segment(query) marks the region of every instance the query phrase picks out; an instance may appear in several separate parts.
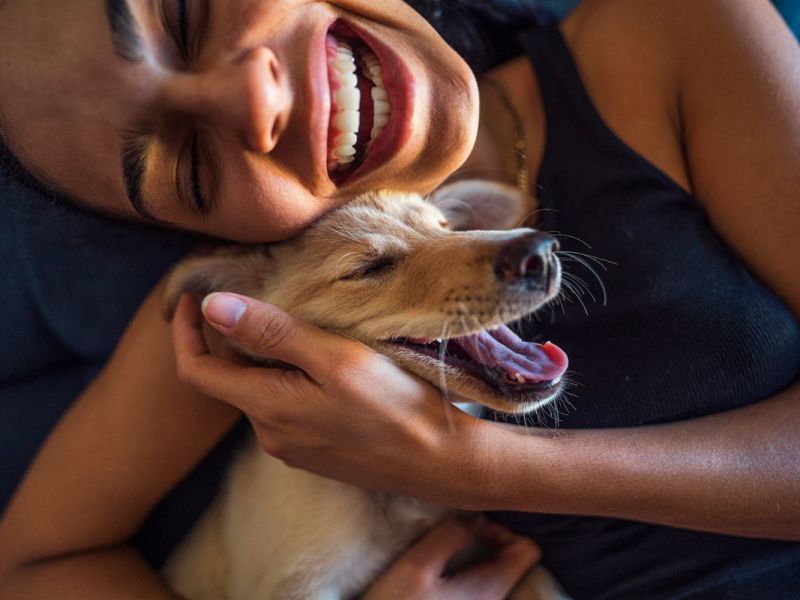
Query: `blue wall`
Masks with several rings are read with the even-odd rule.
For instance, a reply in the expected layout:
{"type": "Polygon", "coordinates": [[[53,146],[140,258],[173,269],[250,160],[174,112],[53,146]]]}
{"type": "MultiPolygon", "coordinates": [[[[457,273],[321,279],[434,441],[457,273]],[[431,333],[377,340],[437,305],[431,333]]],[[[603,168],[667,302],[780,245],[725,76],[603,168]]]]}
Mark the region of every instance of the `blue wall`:
{"type": "Polygon", "coordinates": [[[800,37],[800,0],[772,0],[778,9],[783,15],[787,22],[793,30],[796,36],[800,37]]]}

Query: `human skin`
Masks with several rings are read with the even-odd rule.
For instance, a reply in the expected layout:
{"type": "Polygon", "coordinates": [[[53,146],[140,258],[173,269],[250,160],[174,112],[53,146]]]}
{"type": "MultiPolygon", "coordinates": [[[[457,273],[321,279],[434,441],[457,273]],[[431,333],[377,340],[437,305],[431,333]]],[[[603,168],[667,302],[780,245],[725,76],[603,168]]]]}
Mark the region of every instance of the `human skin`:
{"type": "MultiPolygon", "coordinates": [[[[288,463],[368,487],[416,495],[437,502],[473,509],[507,509],[617,517],[723,533],[800,540],[800,440],[795,424],[800,412],[800,394],[796,385],[756,405],[705,418],[648,428],[549,433],[516,431],[456,414],[452,432],[435,389],[404,374],[364,347],[287,318],[276,310],[247,299],[248,309],[234,327],[224,327],[218,297],[206,307],[209,320],[223,334],[258,351],[298,364],[302,373],[244,368],[208,353],[199,325],[199,307],[186,298],[177,313],[174,330],[179,374],[201,394],[173,379],[171,356],[150,357],[136,338],[158,328],[154,309],[143,308],[94,391],[80,400],[41,452],[0,527],[0,546],[15,541],[5,564],[11,578],[65,562],[71,552],[120,545],[130,537],[153,504],[214,444],[240,413],[202,397],[202,391],[246,411],[265,449],[288,463]],[[120,395],[114,372],[125,364],[142,364],[136,388],[120,395]],[[147,404],[145,390],[166,389],[181,390],[173,406],[147,404]],[[103,454],[86,449],[85,435],[90,430],[103,454]],[[108,425],[121,414],[129,415],[123,432],[108,425]],[[375,396],[374,389],[393,389],[392,402],[375,396]],[[184,442],[174,458],[164,462],[176,438],[184,442]],[[156,474],[140,466],[162,464],[156,474]],[[164,434],[149,435],[155,422],[164,434]]],[[[590,94],[606,122],[622,139],[698,197],[716,230],[744,261],[800,317],[800,279],[796,260],[800,245],[794,230],[800,214],[795,195],[800,182],[798,47],[767,2],[715,1],[682,4],[633,0],[594,0],[584,3],[562,27],[590,94]]],[[[531,169],[535,172],[542,151],[542,117],[533,76],[517,61],[500,74],[520,89],[513,96],[525,120],[531,169]]]]}
{"type": "MultiPolygon", "coordinates": [[[[0,129],[21,162],[41,180],[87,208],[124,219],[142,220],[125,195],[119,158],[127,131],[145,129],[148,152],[144,191],[150,222],[243,241],[284,239],[325,212],[362,191],[387,187],[423,192],[433,188],[465,159],[474,141],[477,118],[476,82],[468,68],[419,16],[398,0],[319,2],[288,0],[273,2],[188,3],[188,33],[202,38],[201,51],[185,60],[177,56],[179,44],[159,20],[162,11],[174,23],[179,2],[129,2],[142,43],[131,53],[114,50],[102,1],[69,0],[55,5],[44,2],[0,2],[0,37],[4,59],[0,63],[0,129]],[[314,68],[323,34],[334,19],[343,18],[396,52],[414,79],[403,83],[414,96],[405,116],[409,132],[383,162],[342,184],[333,184],[317,160],[327,151],[324,135],[331,101],[314,68]],[[185,140],[198,128],[207,136],[209,160],[198,165],[200,184],[208,198],[211,168],[216,176],[215,200],[207,211],[193,209],[177,185],[186,178],[185,140]],[[201,27],[204,6],[208,11],[208,28],[201,27]],[[426,142],[431,133],[440,141],[434,146],[426,142]]],[[[445,581],[435,576],[435,564],[442,564],[476,531],[444,522],[412,549],[375,584],[406,596],[432,594],[466,598],[476,594],[500,597],[539,559],[533,542],[484,524],[476,533],[491,531],[500,551],[496,557],[445,581]],[[475,586],[476,578],[484,579],[483,589],[475,586]]],[[[0,595],[43,596],[117,597],[170,596],[163,583],[129,547],[114,545],[107,549],[82,551],[66,560],[41,561],[2,580],[0,595]]],[[[165,367],[141,373],[141,382],[152,381],[153,398],[167,396],[188,415],[200,413],[208,420],[194,421],[183,446],[190,454],[168,451],[172,467],[186,468],[185,457],[197,458],[195,440],[206,444],[239,417],[224,405],[206,400],[174,380],[168,331],[157,317],[148,329],[133,325],[135,343],[167,349],[156,362],[165,367]]],[[[76,404],[86,407],[96,399],[123,398],[132,391],[118,384],[132,375],[113,360],[76,404]]],[[[144,486],[127,490],[145,504],[159,486],[175,484],[169,467],[144,486]]],[[[7,571],[18,536],[12,534],[13,542],[0,544],[0,571],[7,571]]],[[[107,449],[122,449],[121,439],[133,442],[129,449],[141,448],[142,438],[131,440],[127,427],[107,449]]],[[[138,415],[154,423],[167,421],[145,408],[138,415]]],[[[101,511],[125,528],[128,522],[101,511]]],[[[117,354],[129,357],[123,341],[117,354]]],[[[118,506],[133,507],[122,497],[118,506]]],[[[391,72],[384,73],[389,92],[391,72]]],[[[129,362],[145,365],[139,356],[129,362]]]]}
{"type": "Polygon", "coordinates": [[[114,51],[102,0],[65,0],[54,5],[46,0],[5,3],[0,31],[4,55],[15,59],[0,61],[2,131],[21,161],[40,179],[92,208],[125,218],[141,219],[127,199],[120,169],[123,136],[132,130],[152,131],[145,138],[149,150],[143,196],[152,215],[164,224],[240,241],[266,242],[288,237],[325,212],[361,192],[378,188],[429,192],[463,162],[473,145],[477,123],[477,91],[474,77],[466,65],[416,12],[399,0],[312,0],[210,2],[195,0],[188,3],[188,35],[199,40],[200,51],[184,61],[175,56],[179,45],[161,24],[161,8],[168,23],[175,23],[178,0],[128,2],[144,43],[138,61],[125,60],[114,51]],[[327,124],[330,107],[326,70],[321,79],[317,65],[328,25],[341,16],[397,53],[413,81],[397,83],[401,92],[412,93],[414,100],[406,118],[409,134],[385,162],[338,186],[329,179],[325,165],[327,124]],[[196,170],[210,210],[199,211],[176,189],[187,176],[186,142],[196,130],[203,132],[205,153],[196,170]],[[202,27],[204,7],[208,7],[208,27],[202,27]]]}
{"type": "MultiPolygon", "coordinates": [[[[190,300],[174,321],[179,368],[184,379],[238,406],[255,422],[263,448],[288,463],[368,487],[418,495],[430,500],[476,510],[497,509],[617,517],[727,534],[800,540],[800,436],[793,420],[800,415],[800,386],[796,383],[774,397],[748,407],[693,420],[658,426],[613,430],[545,432],[507,430],[457,414],[455,432],[449,430],[444,417],[424,414],[426,391],[410,406],[368,397],[374,358],[353,344],[348,353],[340,345],[309,356],[303,348],[325,348],[326,334],[290,319],[278,310],[250,300],[239,324],[223,323],[219,296],[206,306],[206,317],[223,334],[254,351],[298,365],[303,370],[290,373],[243,370],[207,354],[192,322],[190,300]],[[348,401],[348,417],[336,419],[325,406],[348,401]],[[370,436],[369,423],[393,423],[370,436]]],[[[800,265],[795,228],[800,219],[795,189],[800,180],[800,127],[793,116],[800,107],[800,75],[797,44],[767,3],[709,2],[680,9],[671,3],[586,2],[562,27],[595,102],[612,130],[699,198],[717,232],[796,315],[800,317],[800,265]],[[646,76],[650,85],[630,89],[623,103],[608,99],[615,91],[599,82],[623,78],[639,81],[646,76]]],[[[518,109],[536,103],[533,84],[518,109]]],[[[532,149],[542,131],[527,128],[532,149]]]]}

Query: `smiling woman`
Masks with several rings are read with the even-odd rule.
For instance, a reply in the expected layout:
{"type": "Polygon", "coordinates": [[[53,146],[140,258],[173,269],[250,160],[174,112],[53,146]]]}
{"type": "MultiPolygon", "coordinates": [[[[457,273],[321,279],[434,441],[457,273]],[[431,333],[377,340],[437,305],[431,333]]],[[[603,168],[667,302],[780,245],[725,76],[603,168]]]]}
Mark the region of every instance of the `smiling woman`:
{"type": "MultiPolygon", "coordinates": [[[[94,456],[108,456],[125,436],[117,426],[139,420],[123,418],[114,406],[134,389],[145,390],[152,375],[173,363],[164,333],[139,339],[150,358],[129,356],[119,373],[106,362],[139,304],[167,268],[199,241],[193,234],[151,228],[152,224],[244,239],[269,240],[288,236],[357,191],[386,184],[423,191],[434,186],[465,157],[475,133],[475,82],[467,67],[406,4],[399,2],[253,2],[69,0],[60,3],[11,1],[0,3],[0,213],[0,254],[4,262],[0,330],[0,437],[4,440],[0,472],[0,505],[3,511],[46,435],[75,399],[94,396],[86,388],[94,379],[103,390],[101,371],[111,369],[114,384],[101,393],[114,416],[94,433],[82,432],[79,438],[104,448],[94,456]],[[400,96],[412,89],[419,100],[414,112],[401,113],[403,99],[395,99],[397,122],[383,127],[384,150],[375,145],[373,163],[341,183],[331,182],[328,172],[329,132],[335,106],[330,88],[334,73],[327,54],[328,40],[345,23],[348,37],[370,49],[388,92],[400,96]],[[442,143],[431,147],[423,133],[434,130],[442,143]],[[402,79],[403,64],[412,64],[413,78],[402,79]],[[111,445],[99,440],[108,434],[118,438],[111,445]],[[441,82],[435,71],[452,73],[441,82]]],[[[184,483],[171,475],[166,488],[178,487],[146,520],[137,508],[132,520],[122,514],[141,500],[153,508],[161,496],[127,484],[139,478],[120,463],[107,464],[117,473],[107,478],[90,468],[79,476],[85,482],[105,480],[119,482],[112,524],[136,535],[136,548],[156,565],[190,526],[212,494],[238,438],[235,431],[184,483]]],[[[153,580],[125,550],[74,562],[88,586],[99,595],[103,568],[133,574],[124,592],[132,594],[153,580]]],[[[209,428],[189,416],[206,403],[202,398],[162,382],[147,395],[184,413],[169,421],[189,424],[180,446],[196,450],[209,428]]],[[[46,545],[25,542],[15,548],[0,542],[0,572],[19,556],[39,553],[46,545]]],[[[181,464],[185,450],[165,449],[160,457],[140,452],[129,464],[181,464]]],[[[20,594],[26,598],[47,596],[48,576],[34,569],[20,594]]],[[[238,417],[215,409],[216,432],[192,462],[211,448],[238,417]]],[[[72,492],[88,487],[71,485],[49,493],[62,517],[70,510],[72,492]]],[[[58,527],[50,529],[62,549],[81,538],[58,527]]],[[[523,541],[516,569],[531,564],[531,544],[523,541]]],[[[94,528],[75,513],[66,519],[84,533],[94,528]]],[[[442,552],[453,532],[422,553],[442,552]]],[[[68,594],[62,577],[53,575],[58,596],[68,594]]],[[[62,453],[72,465],[89,465],[70,451],[62,453]]],[[[80,500],[82,514],[102,515],[80,500]]],[[[15,588],[2,576],[3,597],[15,588]]]]}
{"type": "Polygon", "coordinates": [[[407,188],[413,180],[413,191],[429,191],[463,161],[473,142],[477,120],[476,85],[468,68],[409,6],[396,0],[383,3],[378,11],[368,2],[241,2],[219,5],[202,0],[136,3],[123,0],[109,0],[104,4],[69,0],[56,9],[11,3],[8,20],[38,36],[19,36],[20,59],[4,64],[3,79],[26,88],[26,94],[5,92],[0,105],[6,118],[5,135],[23,163],[45,182],[101,211],[244,241],[268,241],[285,237],[352,195],[376,187],[407,188]],[[328,40],[346,26],[351,40],[370,49],[393,111],[369,150],[359,153],[359,166],[346,180],[329,172],[328,155],[337,150],[329,135],[339,107],[331,93],[334,67],[328,62],[328,40]],[[74,48],[72,52],[46,55],[36,40],[47,34],[57,44],[74,48]],[[26,81],[22,74],[45,64],[48,76],[26,81]],[[428,145],[428,134],[443,142],[428,145]],[[59,97],[57,107],[49,99],[59,97]]]}
{"type": "MultiPolygon", "coordinates": [[[[262,448],[291,465],[354,484],[466,509],[495,511],[494,517],[537,540],[551,569],[576,598],[667,597],[793,598],[800,587],[800,381],[799,203],[800,175],[800,49],[768,0],[584,0],[561,24],[526,0],[416,0],[478,70],[493,67],[480,89],[467,63],[407,4],[398,0],[126,0],[10,0],[0,5],[0,124],[9,155],[0,177],[0,258],[4,266],[0,313],[0,437],[11,451],[2,453],[1,501],[13,496],[0,522],[0,589],[11,598],[170,596],[150,566],[160,563],[212,495],[236,436],[219,445],[245,412],[262,448]],[[552,368],[532,373],[576,393],[570,410],[541,415],[545,425],[562,427],[556,437],[546,428],[520,431],[444,410],[440,392],[355,341],[328,333],[255,299],[218,293],[203,306],[183,297],[172,329],[162,318],[158,279],[204,235],[257,242],[285,240],[360,192],[380,187],[426,193],[464,163],[462,175],[531,183],[531,220],[558,232],[567,288],[591,295],[571,267],[592,264],[587,252],[619,263],[602,276],[608,305],[567,303],[529,325],[525,347],[552,338],[570,356],[570,371],[552,345],[540,344],[552,368]],[[299,368],[287,372],[241,365],[228,340],[299,368]],[[71,203],[55,200],[18,178],[14,160],[71,203]]],[[[444,597],[453,580],[438,577],[454,545],[422,543],[423,550],[386,574],[399,598],[414,597],[401,584],[427,585],[428,597],[444,597]]],[[[464,359],[518,340],[505,332],[447,344],[409,337],[420,351],[464,359]]],[[[509,557],[536,558],[530,542],[520,550],[502,533],[500,554],[480,583],[511,572],[509,557]]],[[[376,260],[343,274],[389,282],[398,269],[376,260]]],[[[414,276],[399,293],[423,298],[431,285],[414,276]]],[[[523,384],[502,357],[484,363],[523,384]]],[[[439,268],[449,272],[462,259],[449,252],[439,268]]],[[[492,277],[514,271],[515,253],[492,277]]]]}

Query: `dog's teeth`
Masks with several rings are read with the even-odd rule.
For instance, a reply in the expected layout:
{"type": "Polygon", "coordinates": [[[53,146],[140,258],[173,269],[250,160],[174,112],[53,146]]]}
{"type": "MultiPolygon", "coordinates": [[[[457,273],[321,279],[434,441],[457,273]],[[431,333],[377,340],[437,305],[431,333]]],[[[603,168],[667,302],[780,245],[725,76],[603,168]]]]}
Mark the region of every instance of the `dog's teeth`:
{"type": "Polygon", "coordinates": [[[522,384],[526,382],[526,380],[524,376],[517,372],[517,373],[514,374],[514,378],[518,383],[522,384]]]}
{"type": "Polygon", "coordinates": [[[561,382],[562,377],[558,376],[560,377],[558,377],[552,381],[552,385],[555,385],[561,382]]]}

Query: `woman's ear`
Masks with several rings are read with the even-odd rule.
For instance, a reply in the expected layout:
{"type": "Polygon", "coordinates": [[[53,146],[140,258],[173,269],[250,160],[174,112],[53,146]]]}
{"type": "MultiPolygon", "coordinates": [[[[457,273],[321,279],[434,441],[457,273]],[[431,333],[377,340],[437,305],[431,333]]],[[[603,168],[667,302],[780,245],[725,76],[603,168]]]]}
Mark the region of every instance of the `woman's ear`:
{"type": "Polygon", "coordinates": [[[185,293],[191,294],[200,300],[210,293],[221,291],[227,291],[250,296],[258,295],[264,285],[272,266],[272,260],[267,247],[248,247],[232,246],[219,249],[209,255],[189,257],[178,263],[167,276],[166,290],[163,300],[163,307],[166,317],[171,319],[180,296],[185,293]]]}
{"type": "Polygon", "coordinates": [[[531,196],[512,186],[492,181],[471,179],[461,180],[445,185],[433,192],[431,200],[446,216],[451,228],[455,230],[503,230],[521,227],[533,212],[533,202],[531,196]]]}

